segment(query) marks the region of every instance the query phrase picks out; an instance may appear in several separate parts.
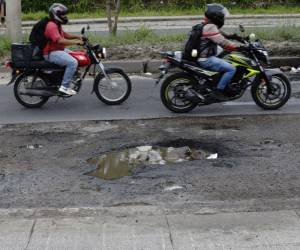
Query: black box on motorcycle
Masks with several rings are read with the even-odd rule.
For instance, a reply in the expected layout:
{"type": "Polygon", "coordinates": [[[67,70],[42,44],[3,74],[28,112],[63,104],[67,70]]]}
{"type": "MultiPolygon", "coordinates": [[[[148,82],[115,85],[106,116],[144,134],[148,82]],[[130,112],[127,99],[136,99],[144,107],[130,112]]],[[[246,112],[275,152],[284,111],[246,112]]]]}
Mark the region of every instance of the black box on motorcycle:
{"type": "Polygon", "coordinates": [[[21,44],[13,43],[11,47],[11,56],[12,62],[15,67],[19,67],[23,68],[30,67],[30,64],[32,60],[34,48],[31,44],[21,44]]]}

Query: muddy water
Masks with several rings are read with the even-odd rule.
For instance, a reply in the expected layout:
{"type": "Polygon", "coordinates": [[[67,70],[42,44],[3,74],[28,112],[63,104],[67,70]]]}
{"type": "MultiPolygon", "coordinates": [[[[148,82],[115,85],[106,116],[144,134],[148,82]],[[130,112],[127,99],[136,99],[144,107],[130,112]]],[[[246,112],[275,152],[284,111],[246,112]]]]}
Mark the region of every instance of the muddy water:
{"type": "Polygon", "coordinates": [[[139,147],[127,149],[120,151],[116,151],[105,154],[98,157],[87,160],[88,163],[96,166],[96,170],[91,172],[87,173],[87,175],[94,176],[106,180],[111,180],[118,179],[122,177],[130,175],[131,170],[135,167],[142,165],[158,164],[163,165],[167,163],[176,163],[185,161],[189,161],[201,159],[209,159],[212,154],[206,151],[194,149],[186,146],[186,147],[175,148],[171,147],[157,147],[153,148],[152,146],[143,146],[139,147]]]}

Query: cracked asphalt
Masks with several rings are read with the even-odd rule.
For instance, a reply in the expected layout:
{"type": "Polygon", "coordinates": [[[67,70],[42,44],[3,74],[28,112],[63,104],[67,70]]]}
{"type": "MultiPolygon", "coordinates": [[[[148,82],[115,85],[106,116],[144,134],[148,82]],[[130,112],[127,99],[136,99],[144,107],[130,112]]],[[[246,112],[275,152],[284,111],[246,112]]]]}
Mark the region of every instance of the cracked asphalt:
{"type": "Polygon", "coordinates": [[[294,115],[271,115],[212,117],[185,117],[145,120],[121,121],[94,121],[1,125],[0,136],[0,208],[10,209],[17,208],[35,208],[100,207],[104,208],[134,206],[154,206],[170,211],[197,211],[201,209],[221,212],[228,211],[233,212],[278,210],[299,208],[300,181],[300,142],[300,115],[294,115]],[[180,147],[186,146],[218,153],[219,158],[214,160],[205,159],[166,165],[142,165],[134,169],[131,176],[126,176],[114,181],[102,180],[85,174],[97,168],[86,161],[105,153],[143,145],[180,147]],[[167,191],[166,187],[176,186],[183,188],[167,191]]]}

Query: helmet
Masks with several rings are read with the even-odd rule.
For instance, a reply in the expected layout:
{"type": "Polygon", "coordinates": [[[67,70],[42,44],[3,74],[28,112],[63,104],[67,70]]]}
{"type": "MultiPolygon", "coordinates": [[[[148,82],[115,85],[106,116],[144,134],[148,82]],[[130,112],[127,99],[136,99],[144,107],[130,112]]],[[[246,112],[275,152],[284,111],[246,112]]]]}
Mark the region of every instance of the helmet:
{"type": "Polygon", "coordinates": [[[67,24],[68,22],[68,17],[66,16],[68,12],[68,8],[64,5],[59,3],[55,3],[51,5],[49,9],[49,14],[50,18],[56,21],[61,24],[67,24]]]}
{"type": "Polygon", "coordinates": [[[220,28],[224,25],[225,17],[229,16],[230,15],[228,10],[223,5],[219,4],[207,4],[207,8],[205,14],[206,17],[214,24],[218,26],[218,28],[220,28]]]}

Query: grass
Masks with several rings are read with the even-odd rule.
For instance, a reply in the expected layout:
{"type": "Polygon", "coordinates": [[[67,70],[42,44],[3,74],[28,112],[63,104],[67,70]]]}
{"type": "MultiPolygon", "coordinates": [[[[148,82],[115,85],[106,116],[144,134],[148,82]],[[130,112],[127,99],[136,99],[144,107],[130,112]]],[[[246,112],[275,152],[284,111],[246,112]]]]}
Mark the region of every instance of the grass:
{"type": "MultiPolygon", "coordinates": [[[[178,34],[160,35],[147,28],[143,26],[138,30],[134,31],[127,31],[124,33],[116,36],[106,37],[101,36],[101,37],[94,35],[90,36],[91,42],[98,42],[107,47],[111,47],[123,45],[136,44],[166,44],[172,42],[183,42],[187,39],[187,34],[178,34]]],[[[247,35],[251,33],[255,33],[257,38],[267,41],[276,41],[280,42],[285,41],[289,41],[300,42],[300,35],[298,32],[299,28],[295,26],[281,26],[283,27],[271,28],[272,29],[264,28],[246,29],[246,33],[243,35],[247,35]]]]}
{"type": "MultiPolygon", "coordinates": [[[[167,8],[161,7],[163,8],[151,9],[146,9],[138,8],[127,10],[121,10],[120,16],[124,17],[141,16],[170,16],[193,15],[197,15],[201,16],[205,10],[202,8],[198,8],[182,9],[173,7],[167,8]]],[[[300,13],[300,5],[291,6],[281,5],[275,5],[268,8],[251,8],[233,7],[229,7],[231,14],[285,14],[300,13]]],[[[92,12],[70,13],[69,16],[70,19],[89,18],[102,18],[106,17],[105,10],[99,8],[99,10],[92,12]]],[[[23,13],[22,20],[38,20],[48,15],[46,12],[30,12],[28,13],[23,13]]]]}
{"type": "Polygon", "coordinates": [[[159,44],[173,42],[181,42],[185,40],[186,38],[186,34],[179,34],[161,35],[157,34],[144,26],[137,30],[135,31],[129,31],[129,30],[119,35],[115,36],[106,36],[108,37],[93,35],[89,35],[90,40],[95,43],[96,42],[101,44],[106,47],[110,47],[126,45],[135,44],[159,44]]]}
{"type": "MultiPolygon", "coordinates": [[[[88,35],[92,43],[99,43],[103,46],[110,48],[111,47],[128,45],[135,44],[140,44],[142,48],[148,45],[166,44],[175,42],[182,43],[186,40],[187,34],[177,34],[161,35],[157,34],[151,30],[144,26],[141,27],[141,28],[135,31],[127,31],[114,37],[115,36],[99,36],[94,34],[88,35]]],[[[263,28],[247,29],[245,35],[252,33],[252,32],[256,34],[257,38],[267,41],[289,41],[300,42],[300,34],[297,32],[299,28],[294,26],[285,26],[281,27],[269,29],[263,28]]],[[[7,56],[10,50],[10,43],[9,39],[5,37],[0,37],[0,57],[7,56]]],[[[28,40],[24,36],[24,41],[28,40]]]]}
{"type": "Polygon", "coordinates": [[[0,40],[0,57],[2,57],[8,54],[10,50],[11,42],[7,37],[1,37],[0,40]]]}
{"type": "Polygon", "coordinates": [[[300,41],[299,27],[297,27],[293,25],[289,26],[285,26],[274,28],[269,29],[265,28],[252,28],[247,29],[247,34],[254,33],[255,33],[257,37],[263,40],[270,41],[276,41],[281,42],[285,41],[298,42],[300,41]]]}

